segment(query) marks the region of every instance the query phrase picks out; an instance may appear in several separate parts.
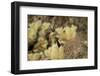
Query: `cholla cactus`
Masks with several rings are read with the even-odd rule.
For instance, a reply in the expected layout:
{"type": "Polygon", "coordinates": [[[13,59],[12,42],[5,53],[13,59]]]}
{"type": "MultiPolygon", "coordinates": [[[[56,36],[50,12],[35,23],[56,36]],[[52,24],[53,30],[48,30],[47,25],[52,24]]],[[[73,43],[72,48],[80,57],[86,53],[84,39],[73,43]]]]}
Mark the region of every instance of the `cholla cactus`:
{"type": "Polygon", "coordinates": [[[59,48],[58,48],[57,44],[53,44],[52,47],[49,48],[50,52],[50,59],[58,59],[59,52],[59,48]]]}
{"type": "Polygon", "coordinates": [[[87,58],[88,50],[87,32],[87,18],[75,17],[65,16],[67,17],[61,16],[36,16],[32,15],[34,16],[29,16],[28,25],[28,60],[52,60],[57,59],[55,60],[64,59],[70,59],[83,58],[87,58]],[[74,23],[75,25],[72,24],[74,23]],[[78,26],[78,30],[77,28],[78,26]]]}
{"type": "Polygon", "coordinates": [[[43,50],[47,49],[48,41],[43,37],[39,37],[38,40],[37,44],[35,45],[35,49],[36,48],[43,51],[43,50]]]}
{"type": "Polygon", "coordinates": [[[45,22],[41,25],[41,29],[39,33],[39,36],[45,36],[46,32],[46,29],[47,31],[50,25],[50,23],[49,22],[45,22]]]}
{"type": "Polygon", "coordinates": [[[29,28],[28,29],[28,40],[29,44],[33,43],[35,40],[37,36],[37,32],[41,25],[41,21],[36,21],[38,22],[35,22],[29,25],[31,27],[29,28]]]}
{"type": "Polygon", "coordinates": [[[57,33],[57,37],[62,40],[65,40],[66,38],[66,34],[63,28],[61,27],[60,27],[55,30],[57,33]]]}
{"type": "Polygon", "coordinates": [[[28,60],[39,60],[40,58],[40,54],[38,53],[33,53],[35,54],[31,53],[29,54],[28,55],[28,60]]]}
{"type": "Polygon", "coordinates": [[[61,27],[56,29],[56,32],[59,34],[57,35],[60,39],[65,40],[70,40],[75,38],[76,36],[76,31],[77,27],[73,25],[70,27],[67,26],[63,28],[61,27]]]}
{"type": "Polygon", "coordinates": [[[49,50],[45,50],[45,54],[48,58],[52,60],[53,59],[63,59],[64,57],[64,49],[61,45],[59,48],[57,44],[52,44],[52,46],[47,49],[49,50]]]}
{"type": "Polygon", "coordinates": [[[50,24],[49,22],[44,22],[42,25],[41,29],[45,31],[46,30],[49,28],[50,24]]]}
{"type": "Polygon", "coordinates": [[[77,27],[73,25],[70,27],[65,27],[64,30],[66,35],[66,39],[69,40],[74,39],[76,36],[76,31],[77,27]]]}
{"type": "Polygon", "coordinates": [[[64,55],[65,57],[64,53],[64,49],[61,45],[59,48],[59,59],[64,59],[64,55]]]}

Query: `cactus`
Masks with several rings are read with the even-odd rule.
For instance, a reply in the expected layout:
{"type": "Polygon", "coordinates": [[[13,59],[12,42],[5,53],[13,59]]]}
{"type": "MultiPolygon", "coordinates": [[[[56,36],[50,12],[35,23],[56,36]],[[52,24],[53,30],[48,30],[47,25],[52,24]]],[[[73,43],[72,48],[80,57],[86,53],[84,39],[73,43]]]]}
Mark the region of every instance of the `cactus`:
{"type": "Polygon", "coordinates": [[[88,54],[88,48],[87,31],[87,18],[85,17],[75,17],[65,16],[67,17],[63,16],[32,16],[32,15],[27,18],[29,19],[28,22],[29,22],[28,25],[28,60],[51,60],[68,59],[85,58],[87,58],[88,54]]]}
{"type": "Polygon", "coordinates": [[[30,24],[29,23],[30,28],[28,28],[28,40],[29,44],[32,44],[35,40],[37,37],[37,32],[41,25],[41,21],[36,21],[38,22],[34,22],[30,24]]]}
{"type": "Polygon", "coordinates": [[[61,45],[59,48],[57,44],[52,44],[52,46],[47,49],[49,50],[45,50],[45,53],[47,57],[50,57],[48,58],[52,60],[53,59],[64,59],[64,49],[61,45]]]}
{"type": "Polygon", "coordinates": [[[56,31],[58,34],[58,36],[56,36],[63,40],[70,40],[75,38],[76,36],[76,31],[77,27],[73,25],[70,27],[67,26],[63,28],[61,27],[56,29],[56,31]]]}

